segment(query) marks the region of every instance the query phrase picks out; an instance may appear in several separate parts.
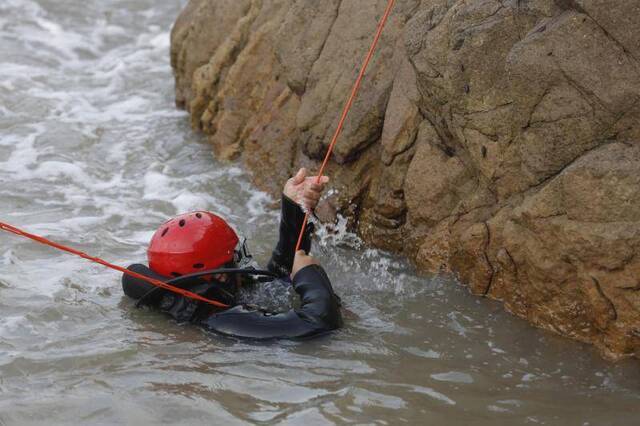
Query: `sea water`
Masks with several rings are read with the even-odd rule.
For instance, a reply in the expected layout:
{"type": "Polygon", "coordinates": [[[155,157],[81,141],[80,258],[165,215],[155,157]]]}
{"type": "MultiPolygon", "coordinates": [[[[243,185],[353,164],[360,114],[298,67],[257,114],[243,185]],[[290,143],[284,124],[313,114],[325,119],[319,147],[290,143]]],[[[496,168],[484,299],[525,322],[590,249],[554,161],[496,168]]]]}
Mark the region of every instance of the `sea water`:
{"type": "MultiPolygon", "coordinates": [[[[467,425],[526,424],[588,425],[631,425],[639,423],[640,379],[637,360],[611,364],[601,359],[592,348],[537,329],[505,312],[500,304],[472,296],[451,277],[420,275],[400,258],[364,247],[353,234],[320,229],[314,251],[325,265],[345,308],[345,329],[312,341],[255,343],[214,336],[192,326],[177,324],[161,314],[136,308],[122,293],[118,273],[7,233],[0,233],[0,425],[27,424],[323,424],[327,423],[467,425]]],[[[169,56],[169,30],[185,1],[117,0],[1,0],[0,5],[0,219],[122,265],[145,260],[145,248],[154,230],[168,217],[191,210],[208,209],[225,216],[248,241],[255,257],[264,264],[276,239],[278,212],[270,207],[277,201],[254,189],[239,165],[216,162],[203,138],[190,129],[187,114],[175,108],[169,56]]]]}

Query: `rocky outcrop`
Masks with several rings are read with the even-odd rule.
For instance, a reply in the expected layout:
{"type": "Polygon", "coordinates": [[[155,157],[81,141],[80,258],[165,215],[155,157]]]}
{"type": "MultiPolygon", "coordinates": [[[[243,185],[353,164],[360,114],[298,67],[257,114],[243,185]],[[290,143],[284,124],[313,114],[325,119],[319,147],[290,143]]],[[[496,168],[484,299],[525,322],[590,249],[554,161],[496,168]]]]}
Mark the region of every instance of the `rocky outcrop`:
{"type": "MultiPolygon", "coordinates": [[[[640,355],[640,202],[640,2],[619,0],[405,0],[398,1],[338,144],[329,171],[335,191],[318,210],[326,221],[341,212],[366,240],[376,246],[404,253],[424,270],[452,270],[476,293],[502,301],[508,310],[540,327],[595,345],[608,358],[640,355]]],[[[259,187],[276,193],[293,170],[303,165],[313,169],[326,150],[341,109],[386,2],[353,0],[191,0],[177,21],[172,33],[171,60],[176,73],[176,101],[190,112],[193,126],[207,134],[218,157],[244,161],[259,187]]]]}

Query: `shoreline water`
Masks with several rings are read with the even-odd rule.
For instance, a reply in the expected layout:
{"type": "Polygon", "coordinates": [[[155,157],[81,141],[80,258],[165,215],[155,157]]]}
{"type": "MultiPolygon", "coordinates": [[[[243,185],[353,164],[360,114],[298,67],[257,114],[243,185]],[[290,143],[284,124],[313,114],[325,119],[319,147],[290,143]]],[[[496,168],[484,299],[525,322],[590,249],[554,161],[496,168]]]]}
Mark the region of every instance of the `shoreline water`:
{"type": "MultiPolygon", "coordinates": [[[[195,328],[176,324],[159,314],[137,309],[121,293],[118,274],[3,233],[0,237],[0,422],[7,424],[86,424],[227,422],[231,424],[259,423],[363,422],[458,424],[462,423],[635,424],[632,412],[640,399],[639,376],[635,362],[606,363],[590,348],[535,329],[504,312],[497,303],[475,298],[449,277],[417,275],[411,266],[394,255],[356,245],[353,234],[320,232],[315,247],[350,312],[345,329],[314,341],[258,344],[211,336],[195,328]]],[[[144,260],[146,244],[158,224],[168,216],[193,209],[213,209],[224,215],[250,242],[251,251],[264,262],[274,242],[278,212],[269,207],[276,201],[256,190],[240,165],[217,162],[201,137],[191,131],[186,113],[175,110],[168,54],[170,26],[184,2],[158,4],[149,0],[92,2],[8,1],[0,5],[0,43],[6,53],[0,62],[0,218],[123,265],[144,260]]]]}

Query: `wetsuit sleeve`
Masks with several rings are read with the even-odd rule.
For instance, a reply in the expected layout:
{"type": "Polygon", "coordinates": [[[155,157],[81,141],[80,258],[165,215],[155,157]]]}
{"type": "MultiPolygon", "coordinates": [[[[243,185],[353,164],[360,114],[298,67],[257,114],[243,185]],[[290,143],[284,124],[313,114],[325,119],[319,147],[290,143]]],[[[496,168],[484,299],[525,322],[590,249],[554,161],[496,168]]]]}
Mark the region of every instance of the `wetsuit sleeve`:
{"type": "Polygon", "coordinates": [[[315,336],[339,328],[342,324],[339,298],[335,295],[328,277],[320,265],[310,265],[297,272],[293,280],[293,286],[301,299],[301,305],[299,309],[293,309],[283,314],[274,314],[241,306],[237,306],[222,312],[212,314],[200,324],[210,331],[231,336],[258,339],[289,338],[305,338],[315,336]]]}
{"type": "MultiPolygon", "coordinates": [[[[159,289],[142,279],[123,274],[122,281],[123,290],[126,295],[141,302],[146,306],[156,308],[180,322],[191,321],[195,318],[205,316],[212,310],[210,306],[163,289],[159,289]]],[[[196,278],[181,281],[176,287],[183,288],[207,298],[220,301],[229,305],[234,302],[233,297],[228,291],[223,288],[224,284],[212,285],[196,278]]],[[[139,264],[130,265],[128,269],[148,277],[167,282],[171,280],[170,278],[157,274],[145,265],[139,264]]]]}
{"type": "MultiPolygon", "coordinates": [[[[280,277],[285,277],[289,275],[293,264],[295,248],[300,230],[305,218],[305,214],[299,205],[283,194],[281,205],[281,214],[279,230],[279,239],[267,267],[271,271],[277,273],[280,277]]],[[[313,224],[309,223],[306,227],[301,246],[303,250],[308,253],[311,247],[311,236],[313,232],[313,224]]]]}
{"type": "MultiPolygon", "coordinates": [[[[144,296],[149,292],[155,288],[155,286],[144,280],[125,274],[122,275],[122,285],[125,295],[134,299],[137,300],[144,296]]],[[[145,265],[141,264],[132,264],[127,269],[132,271],[164,282],[168,280],[168,278],[155,273],[145,265]]],[[[158,297],[149,300],[148,304],[153,304],[158,302],[159,298],[162,294],[158,292],[158,297]]]]}

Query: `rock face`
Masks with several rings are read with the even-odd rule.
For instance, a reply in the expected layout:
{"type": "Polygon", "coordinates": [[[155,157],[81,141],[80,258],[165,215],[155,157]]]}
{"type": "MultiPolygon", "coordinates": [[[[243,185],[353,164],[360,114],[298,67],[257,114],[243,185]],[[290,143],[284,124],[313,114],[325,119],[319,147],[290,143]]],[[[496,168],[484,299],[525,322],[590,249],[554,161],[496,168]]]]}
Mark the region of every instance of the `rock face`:
{"type": "MultiPolygon", "coordinates": [[[[451,270],[476,293],[502,301],[506,309],[536,325],[597,346],[605,357],[640,356],[640,161],[640,2],[625,0],[398,0],[328,169],[335,192],[318,210],[327,221],[339,213],[349,217],[351,225],[372,245],[404,253],[424,270],[451,270]]],[[[171,60],[175,71],[177,103],[190,111],[193,127],[206,133],[218,157],[241,160],[253,173],[257,186],[277,193],[286,179],[298,166],[317,167],[385,5],[386,0],[191,0],[177,21],[172,33],[171,60]]]]}

